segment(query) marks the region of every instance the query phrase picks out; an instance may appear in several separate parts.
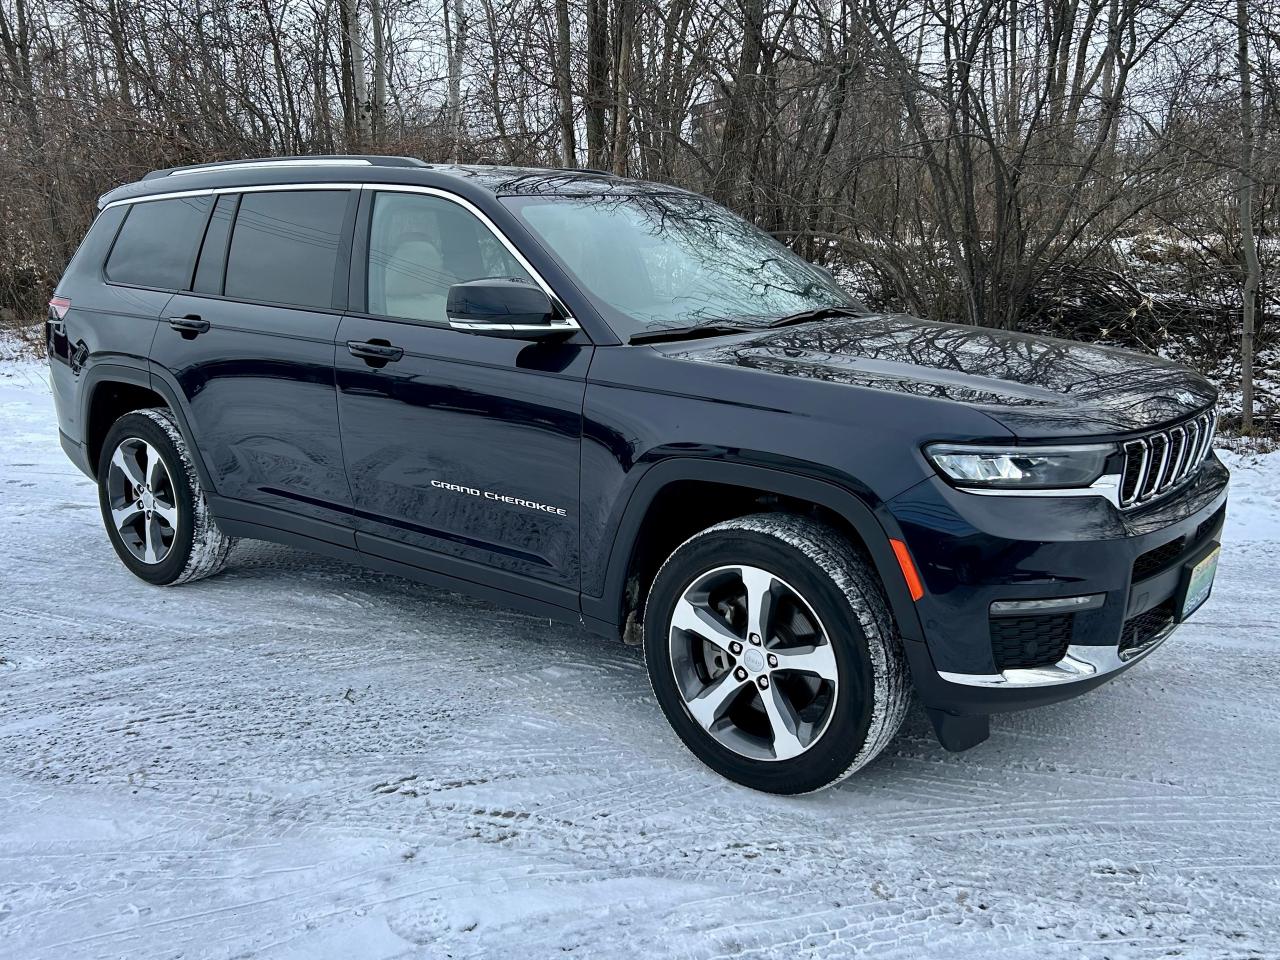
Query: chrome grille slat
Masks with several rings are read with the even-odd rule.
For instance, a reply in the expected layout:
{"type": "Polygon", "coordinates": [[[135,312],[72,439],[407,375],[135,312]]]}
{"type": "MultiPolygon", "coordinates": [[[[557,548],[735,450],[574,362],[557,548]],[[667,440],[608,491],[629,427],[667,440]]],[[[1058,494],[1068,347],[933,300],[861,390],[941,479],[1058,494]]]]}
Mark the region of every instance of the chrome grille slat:
{"type": "Polygon", "coordinates": [[[1217,415],[1216,410],[1206,415],[1206,424],[1204,434],[1204,440],[1200,454],[1200,461],[1205,460],[1211,449],[1212,442],[1212,438],[1216,431],[1217,415]]]}
{"type": "Polygon", "coordinates": [[[1180,426],[1169,431],[1170,453],[1170,468],[1167,475],[1166,488],[1182,480],[1182,473],[1185,461],[1186,449],[1186,429],[1180,426]]]}
{"type": "Polygon", "coordinates": [[[1159,490],[1167,463],[1168,449],[1168,435],[1162,432],[1150,436],[1148,440],[1151,450],[1151,462],[1146,480],[1140,488],[1139,499],[1148,499],[1156,494],[1159,490]]]}
{"type": "Polygon", "coordinates": [[[1187,428],[1188,432],[1186,467],[1186,475],[1190,474],[1198,464],[1198,459],[1201,433],[1200,424],[1201,417],[1191,420],[1187,428]]]}
{"type": "Polygon", "coordinates": [[[1121,501],[1124,506],[1135,500],[1145,478],[1148,460],[1148,446],[1145,440],[1139,439],[1124,443],[1125,464],[1121,486],[1121,501]]]}
{"type": "Polygon", "coordinates": [[[1125,442],[1121,447],[1125,457],[1119,493],[1121,507],[1126,508],[1149,502],[1179,486],[1197,470],[1211,451],[1216,418],[1215,411],[1207,411],[1186,421],[1163,430],[1154,431],[1142,437],[1125,442]]]}
{"type": "Polygon", "coordinates": [[[1202,415],[1193,421],[1196,433],[1195,444],[1192,455],[1192,467],[1197,466],[1202,460],[1206,451],[1206,441],[1210,438],[1209,419],[1207,415],[1202,415]]]}

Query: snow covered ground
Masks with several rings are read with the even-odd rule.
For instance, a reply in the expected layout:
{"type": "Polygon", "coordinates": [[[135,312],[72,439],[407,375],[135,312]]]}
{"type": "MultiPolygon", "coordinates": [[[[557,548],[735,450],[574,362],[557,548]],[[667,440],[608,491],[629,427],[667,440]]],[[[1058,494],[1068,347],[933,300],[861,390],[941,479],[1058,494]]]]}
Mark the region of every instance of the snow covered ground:
{"type": "Polygon", "coordinates": [[[636,652],[571,629],[286,549],[244,544],[225,576],[172,590],[145,586],[118,564],[101,529],[93,487],[62,456],[42,365],[0,361],[0,957],[33,960],[85,957],[337,958],[854,956],[895,957],[1275,958],[1280,955],[1280,577],[1280,455],[1231,459],[1237,478],[1219,579],[1212,601],[1157,654],[1090,697],[995,721],[991,741],[961,756],[942,752],[918,710],[881,760],[834,791],[799,799],[768,798],[722,781],[687,754],[658,713],[636,652]]]}

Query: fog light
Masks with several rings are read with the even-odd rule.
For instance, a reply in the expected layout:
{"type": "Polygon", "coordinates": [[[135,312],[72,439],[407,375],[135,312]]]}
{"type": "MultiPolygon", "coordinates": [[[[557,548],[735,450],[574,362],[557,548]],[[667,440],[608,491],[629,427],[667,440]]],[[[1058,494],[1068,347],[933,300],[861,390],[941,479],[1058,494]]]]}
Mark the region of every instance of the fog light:
{"type": "Polygon", "coordinates": [[[995,616],[1007,616],[1044,613],[1074,612],[1099,608],[1104,604],[1106,594],[1099,594],[1080,596],[1023,600],[994,601],[990,605],[990,615],[995,616]]]}

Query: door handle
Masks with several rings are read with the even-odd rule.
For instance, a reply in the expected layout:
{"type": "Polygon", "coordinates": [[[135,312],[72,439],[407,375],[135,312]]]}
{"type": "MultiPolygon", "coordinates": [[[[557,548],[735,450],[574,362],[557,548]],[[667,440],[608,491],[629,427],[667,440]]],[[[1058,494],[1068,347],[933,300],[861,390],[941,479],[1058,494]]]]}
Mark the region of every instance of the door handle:
{"type": "Polygon", "coordinates": [[[351,355],[365,360],[368,365],[375,367],[385,366],[389,362],[399,361],[404,355],[404,349],[383,340],[371,340],[369,341],[347,341],[347,348],[351,355]]]}
{"type": "Polygon", "coordinates": [[[188,315],[180,317],[168,317],[168,323],[171,328],[177,331],[186,339],[192,339],[196,336],[211,329],[209,321],[201,319],[198,315],[188,315]]]}

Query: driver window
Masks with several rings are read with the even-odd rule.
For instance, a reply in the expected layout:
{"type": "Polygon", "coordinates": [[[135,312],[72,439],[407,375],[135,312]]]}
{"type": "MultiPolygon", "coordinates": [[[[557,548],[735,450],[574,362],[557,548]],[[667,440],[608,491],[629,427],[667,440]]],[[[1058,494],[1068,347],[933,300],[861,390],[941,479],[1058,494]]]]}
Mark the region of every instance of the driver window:
{"type": "Polygon", "coordinates": [[[367,283],[368,309],[371,314],[446,325],[446,304],[450,285],[475,279],[517,278],[532,282],[528,273],[484,224],[462,206],[439,197],[414,193],[384,192],[375,195],[371,218],[367,283]]]}

